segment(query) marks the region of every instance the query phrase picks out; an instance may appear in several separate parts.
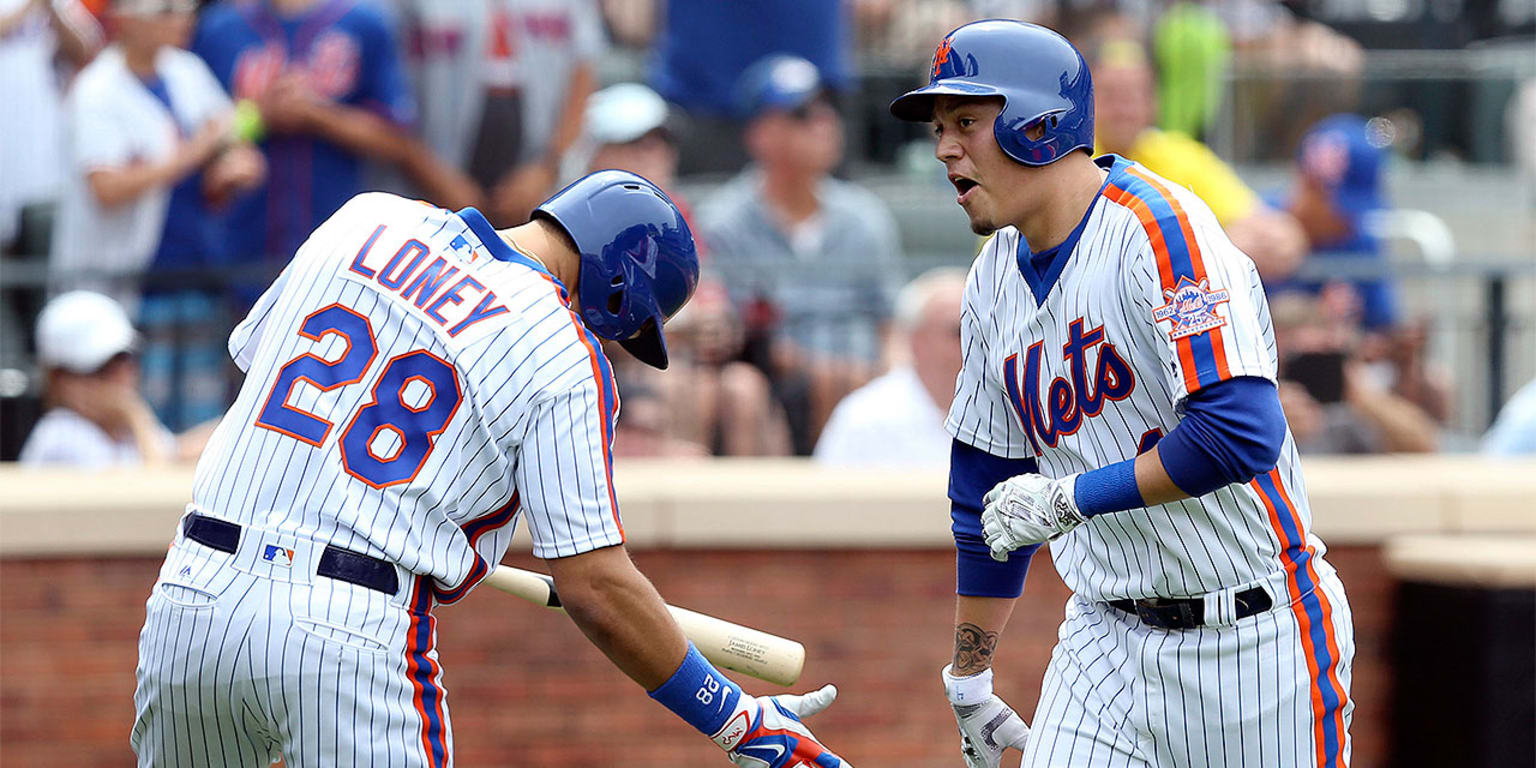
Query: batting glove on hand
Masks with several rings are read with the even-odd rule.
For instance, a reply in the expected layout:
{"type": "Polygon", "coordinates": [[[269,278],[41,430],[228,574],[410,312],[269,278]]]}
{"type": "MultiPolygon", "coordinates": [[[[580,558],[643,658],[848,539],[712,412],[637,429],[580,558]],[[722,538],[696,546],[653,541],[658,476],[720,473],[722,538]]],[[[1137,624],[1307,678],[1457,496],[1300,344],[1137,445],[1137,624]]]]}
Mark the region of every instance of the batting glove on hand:
{"type": "Polygon", "coordinates": [[[961,735],[961,752],[967,768],[999,768],[1003,751],[1009,747],[1023,751],[1029,734],[1029,728],[1019,715],[1001,698],[990,692],[990,670],[980,673],[987,676],[985,696],[977,696],[976,703],[956,703],[954,692],[958,687],[955,682],[962,679],[951,676],[951,666],[945,666],[943,676],[961,735]]]}
{"type": "Polygon", "coordinates": [[[713,740],[726,751],[733,764],[744,768],[852,768],[852,766],[824,747],[800,719],[818,713],[830,705],[837,695],[835,686],[827,685],[816,691],[803,695],[780,695],[768,697],[754,697],[743,692],[738,700],[736,712],[713,740]]]}
{"type": "Polygon", "coordinates": [[[1077,474],[1054,480],[1032,473],[1015,476],[998,484],[983,498],[984,508],[981,516],[984,538],[994,560],[1007,561],[1009,552],[1023,546],[1042,543],[1069,531],[1085,521],[1074,499],[1077,474]]]}

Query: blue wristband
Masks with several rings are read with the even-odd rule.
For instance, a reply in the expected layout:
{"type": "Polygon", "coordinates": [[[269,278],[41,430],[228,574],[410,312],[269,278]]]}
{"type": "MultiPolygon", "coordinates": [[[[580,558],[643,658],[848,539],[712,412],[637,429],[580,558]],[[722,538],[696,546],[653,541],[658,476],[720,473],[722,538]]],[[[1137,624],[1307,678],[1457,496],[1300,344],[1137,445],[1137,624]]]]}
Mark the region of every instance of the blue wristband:
{"type": "Polygon", "coordinates": [[[1085,517],[1143,507],[1145,503],[1137,485],[1134,467],[1135,457],[1078,475],[1074,490],[1074,497],[1080,511],[1085,517]]]}
{"type": "Polygon", "coordinates": [[[740,687],[719,672],[690,641],[685,659],[668,680],[648,695],[707,736],[713,737],[725,726],[728,719],[735,711],[737,702],[742,694],[740,687]]]}

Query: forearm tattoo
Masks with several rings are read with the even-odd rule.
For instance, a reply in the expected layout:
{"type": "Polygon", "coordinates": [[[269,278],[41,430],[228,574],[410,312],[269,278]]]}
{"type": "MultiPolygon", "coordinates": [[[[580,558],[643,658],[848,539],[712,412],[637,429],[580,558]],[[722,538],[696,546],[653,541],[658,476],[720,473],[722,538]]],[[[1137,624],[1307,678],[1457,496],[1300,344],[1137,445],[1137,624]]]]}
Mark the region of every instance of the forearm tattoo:
{"type": "Polygon", "coordinates": [[[976,674],[991,668],[994,651],[998,640],[998,632],[986,632],[980,627],[971,623],[961,623],[956,629],[952,674],[956,676],[967,676],[976,674]]]}

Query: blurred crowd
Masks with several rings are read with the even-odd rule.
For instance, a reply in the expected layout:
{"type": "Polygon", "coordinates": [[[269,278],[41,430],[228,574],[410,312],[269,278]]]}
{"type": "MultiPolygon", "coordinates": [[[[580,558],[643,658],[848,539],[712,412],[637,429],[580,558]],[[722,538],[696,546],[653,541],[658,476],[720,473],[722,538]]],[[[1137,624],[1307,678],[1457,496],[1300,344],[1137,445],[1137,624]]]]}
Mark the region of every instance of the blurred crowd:
{"type": "MultiPolygon", "coordinates": [[[[1096,85],[1097,151],[1119,153],[1202,195],[1236,244],[1254,259],[1270,293],[1284,407],[1303,452],[1436,451],[1453,402],[1449,376],[1427,364],[1425,321],[1405,315],[1390,277],[1359,265],[1383,264],[1384,173],[1409,124],[1353,114],[1364,55],[1360,42],[1318,20],[1317,3],[1288,0],[495,0],[469,3],[438,0],[0,0],[0,171],[0,236],[7,270],[31,265],[44,272],[51,302],[16,289],[4,296],[5,329],[31,329],[0,340],[0,366],[36,360],[45,412],[21,454],[23,461],[98,464],[191,457],[233,393],[223,341],[229,329],[311,231],[355,193],[381,188],[454,209],[476,206],[499,228],[515,225],[561,185],[593,169],[620,168],[640,173],[670,192],[688,217],[702,249],[705,275],[695,300],[668,326],[674,363],[664,374],[612,354],[624,404],[615,450],[622,455],[813,455],[821,462],[942,466],[948,454],[942,423],[959,365],[958,322],[964,267],[909,274],[898,222],[878,195],[848,178],[850,168],[925,138],[892,121],[862,120],[863,112],[919,79],[938,38],[975,17],[1006,16],[1047,23],[1069,35],[1090,60],[1096,85]],[[1203,141],[1221,110],[1225,77],[1241,63],[1313,73],[1307,93],[1277,92],[1253,119],[1293,167],[1285,189],[1255,190],[1203,141]],[[696,200],[684,194],[698,177],[718,181],[696,200]]],[[[1533,405],[1529,386],[1507,410],[1529,448],[1533,405]]],[[[1503,33],[1466,26],[1465,37],[1503,33]]]]}

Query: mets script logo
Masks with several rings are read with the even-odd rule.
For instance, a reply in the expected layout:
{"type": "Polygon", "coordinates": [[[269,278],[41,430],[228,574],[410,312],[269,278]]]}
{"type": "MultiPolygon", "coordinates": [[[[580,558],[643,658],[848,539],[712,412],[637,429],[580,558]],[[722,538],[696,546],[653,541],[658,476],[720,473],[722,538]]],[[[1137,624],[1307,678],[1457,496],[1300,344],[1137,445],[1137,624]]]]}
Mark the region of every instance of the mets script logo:
{"type": "Polygon", "coordinates": [[[1003,374],[1008,397],[1027,436],[1037,452],[1041,452],[1041,444],[1055,448],[1060,437],[1076,433],[1086,419],[1100,415],[1106,402],[1121,400],[1130,396],[1136,386],[1133,371],[1113,343],[1107,343],[1102,325],[1084,332],[1084,322],[1080,317],[1069,324],[1067,343],[1062,348],[1062,359],[1066,364],[1066,376],[1053,378],[1045,389],[1045,401],[1041,400],[1041,369],[1055,361],[1043,360],[1044,342],[1037,342],[1028,348],[1021,373],[1019,369],[1019,354],[1010,355],[1003,363],[1003,374]],[[1089,352],[1097,348],[1097,360],[1090,365],[1089,352]]]}
{"type": "Polygon", "coordinates": [[[1228,301],[1229,293],[1225,290],[1210,291],[1207,280],[1202,279],[1197,283],[1182,275],[1178,284],[1173,290],[1163,290],[1168,303],[1154,310],[1153,315],[1155,321],[1171,320],[1170,337],[1175,340],[1202,333],[1226,325],[1226,320],[1215,312],[1217,305],[1228,301]]]}
{"type": "Polygon", "coordinates": [[[934,79],[940,77],[941,66],[948,62],[951,49],[951,40],[947,37],[941,41],[934,54],[931,75],[934,79]]]}

